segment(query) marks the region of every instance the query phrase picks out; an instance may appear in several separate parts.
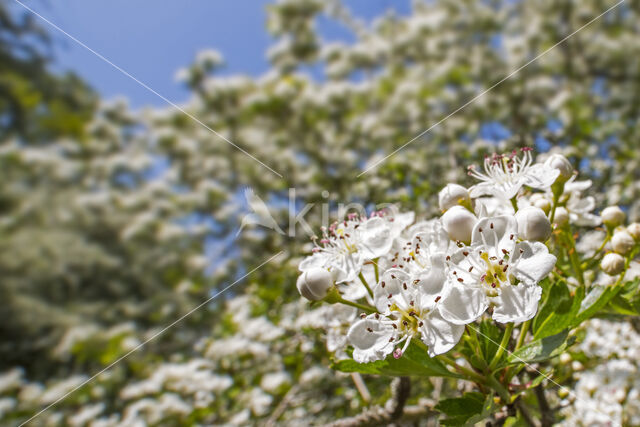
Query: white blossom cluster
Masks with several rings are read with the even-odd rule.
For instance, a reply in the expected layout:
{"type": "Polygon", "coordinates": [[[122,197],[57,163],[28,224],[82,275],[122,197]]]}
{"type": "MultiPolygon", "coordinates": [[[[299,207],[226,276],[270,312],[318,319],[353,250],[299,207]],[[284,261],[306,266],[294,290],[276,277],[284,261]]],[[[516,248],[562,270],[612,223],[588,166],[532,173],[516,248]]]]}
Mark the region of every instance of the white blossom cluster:
{"type": "Polygon", "coordinates": [[[585,324],[586,335],[578,350],[588,357],[594,367],[583,371],[581,362],[573,362],[578,371],[573,374],[578,380],[567,398],[572,403],[562,410],[564,418],[562,426],[583,426],[640,425],[640,333],[629,323],[595,319],[585,324]]]}
{"type": "Polygon", "coordinates": [[[468,189],[456,184],[449,184],[439,193],[439,205],[443,214],[439,218],[414,222],[414,213],[375,212],[368,217],[351,214],[344,220],[322,229],[322,236],[314,239],[313,253],[299,264],[298,290],[306,299],[348,304],[363,300],[373,308],[351,324],[347,333],[348,343],[354,347],[353,358],[360,363],[383,359],[390,354],[399,359],[413,339],[422,340],[432,356],[445,353],[457,344],[467,324],[475,321],[488,311],[497,323],[519,323],[530,319],[536,314],[542,290],[538,283],[550,273],[557,261],[544,243],[551,235],[551,218],[558,214],[546,200],[557,185],[568,185],[570,194],[579,206],[588,205],[561,220],[583,222],[585,217],[594,218],[592,202],[582,203],[579,195],[574,193],[575,175],[571,164],[561,155],[552,155],[543,162],[534,162],[530,149],[524,147],[521,153],[496,154],[486,157],[483,172],[471,166],[468,173],[481,182],[468,189]]]}

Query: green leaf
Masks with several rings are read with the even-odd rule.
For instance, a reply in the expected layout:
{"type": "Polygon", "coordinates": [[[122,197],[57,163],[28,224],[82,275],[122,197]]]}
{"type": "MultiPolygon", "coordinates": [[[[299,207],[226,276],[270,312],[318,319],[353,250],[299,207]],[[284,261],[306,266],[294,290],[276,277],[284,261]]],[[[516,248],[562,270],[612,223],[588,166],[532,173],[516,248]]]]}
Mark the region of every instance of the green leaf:
{"type": "MultiPolygon", "coordinates": [[[[630,315],[634,316],[640,314],[639,309],[639,305],[633,303],[619,294],[612,298],[607,307],[610,310],[616,313],[624,315],[630,315]]],[[[633,301],[636,303],[638,301],[633,301]]]]}
{"type": "Polygon", "coordinates": [[[538,362],[547,360],[558,355],[564,351],[567,347],[573,343],[573,339],[567,340],[569,330],[566,329],[559,333],[545,338],[537,339],[509,355],[507,359],[508,364],[514,364],[538,362]]]}
{"type": "Polygon", "coordinates": [[[577,326],[584,321],[594,316],[609,303],[609,301],[621,291],[622,287],[618,286],[595,286],[586,296],[581,303],[580,309],[570,326],[573,327],[577,326]]]}
{"type": "Polygon", "coordinates": [[[577,314],[580,309],[580,305],[584,298],[584,287],[578,287],[572,296],[566,283],[562,280],[552,286],[539,312],[534,321],[533,328],[534,338],[542,338],[556,334],[560,332],[573,322],[577,314]]]}
{"type": "Polygon", "coordinates": [[[435,407],[436,410],[447,416],[447,418],[441,420],[441,425],[458,426],[467,424],[467,420],[473,416],[481,413],[483,408],[484,397],[481,393],[473,392],[465,393],[462,397],[446,399],[441,400],[435,407]]]}
{"type": "Polygon", "coordinates": [[[492,393],[486,396],[477,392],[469,392],[458,398],[442,399],[434,408],[448,417],[440,420],[440,424],[444,426],[453,426],[472,425],[485,419],[491,415],[495,410],[495,406],[492,393]]]}
{"type": "Polygon", "coordinates": [[[391,376],[435,376],[457,378],[461,378],[461,376],[451,372],[439,361],[429,356],[425,347],[416,342],[412,342],[402,356],[396,360],[391,354],[384,360],[367,363],[359,363],[351,359],[343,360],[333,363],[332,368],[339,371],[346,372],[356,372],[364,374],[391,376]]]}

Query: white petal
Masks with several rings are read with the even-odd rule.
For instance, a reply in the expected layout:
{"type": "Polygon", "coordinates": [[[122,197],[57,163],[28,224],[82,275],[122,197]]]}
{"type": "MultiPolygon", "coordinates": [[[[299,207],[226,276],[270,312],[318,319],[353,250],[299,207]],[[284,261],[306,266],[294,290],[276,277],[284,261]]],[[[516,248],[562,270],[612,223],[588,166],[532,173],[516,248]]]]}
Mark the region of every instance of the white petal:
{"type": "Polygon", "coordinates": [[[524,180],[524,185],[534,188],[543,190],[550,188],[560,174],[559,170],[543,164],[534,164],[528,168],[524,180]]]}
{"type": "Polygon", "coordinates": [[[372,314],[366,318],[358,321],[350,328],[347,334],[347,339],[354,348],[353,357],[356,362],[361,363],[366,363],[383,359],[394,350],[394,343],[390,340],[396,336],[395,330],[389,325],[384,325],[375,319],[372,314]]]}
{"type": "Polygon", "coordinates": [[[514,275],[517,279],[528,284],[536,284],[550,273],[558,259],[553,255],[549,254],[548,249],[543,243],[537,242],[520,242],[515,246],[514,255],[511,261],[512,267],[510,273],[514,275]]]}
{"type": "Polygon", "coordinates": [[[405,291],[404,286],[406,283],[407,292],[411,283],[411,277],[404,271],[396,268],[392,268],[384,272],[378,284],[374,287],[374,301],[377,308],[380,312],[385,312],[388,308],[388,304],[394,302],[402,307],[407,306],[411,298],[405,291]]]}
{"type": "Polygon", "coordinates": [[[439,302],[439,310],[445,320],[458,325],[462,325],[470,323],[474,321],[482,315],[487,309],[489,302],[484,289],[460,285],[456,283],[452,285],[447,295],[439,302]]]}
{"type": "Polygon", "coordinates": [[[445,289],[445,285],[447,282],[447,277],[445,271],[444,254],[440,253],[430,256],[431,268],[423,271],[415,276],[415,280],[418,280],[417,285],[419,288],[423,297],[428,300],[432,300],[436,297],[442,295],[445,289]]]}
{"type": "Polygon", "coordinates": [[[445,353],[454,347],[460,339],[465,329],[464,325],[457,325],[447,321],[443,318],[437,310],[430,313],[429,317],[424,320],[424,324],[421,330],[423,342],[428,346],[428,352],[431,357],[445,353]]]}
{"type": "Polygon", "coordinates": [[[484,245],[488,248],[494,248],[498,251],[495,255],[502,256],[501,250],[506,249],[510,251],[514,245],[515,239],[510,236],[517,236],[517,224],[515,217],[507,215],[481,219],[474,227],[472,237],[472,245],[484,245]]]}
{"type": "Polygon", "coordinates": [[[518,323],[528,320],[534,317],[537,311],[539,300],[541,296],[542,288],[537,285],[527,285],[523,283],[516,286],[510,285],[506,285],[501,288],[501,292],[498,297],[492,298],[492,302],[496,305],[493,312],[493,319],[501,323],[515,322],[518,323]]]}
{"type": "Polygon", "coordinates": [[[439,219],[426,222],[420,224],[420,227],[413,230],[412,247],[416,247],[418,243],[422,251],[427,255],[433,254],[439,252],[446,252],[449,246],[450,239],[448,233],[444,228],[441,221],[439,219]]]}
{"type": "Polygon", "coordinates": [[[475,198],[483,196],[491,196],[495,195],[496,191],[495,186],[493,183],[486,182],[482,182],[473,186],[469,188],[469,193],[471,198],[475,198]]]}
{"type": "Polygon", "coordinates": [[[357,231],[357,239],[358,245],[365,258],[372,259],[379,257],[389,252],[395,236],[392,235],[392,227],[389,221],[380,217],[372,217],[361,224],[357,231]]]}
{"type": "Polygon", "coordinates": [[[318,252],[306,257],[305,259],[300,262],[299,267],[300,272],[304,272],[314,268],[327,268],[328,264],[330,264],[330,260],[328,255],[323,252],[318,252]]]}

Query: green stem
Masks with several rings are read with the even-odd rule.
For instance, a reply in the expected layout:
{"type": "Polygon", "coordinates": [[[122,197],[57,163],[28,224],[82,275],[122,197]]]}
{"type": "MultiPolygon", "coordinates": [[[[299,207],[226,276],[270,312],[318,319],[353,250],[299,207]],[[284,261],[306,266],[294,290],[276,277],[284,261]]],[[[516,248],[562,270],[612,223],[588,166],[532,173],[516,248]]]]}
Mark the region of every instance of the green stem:
{"type": "Polygon", "coordinates": [[[380,282],[379,281],[379,272],[378,263],[377,265],[378,258],[374,259],[376,260],[372,260],[374,268],[374,271],[376,283],[380,282]]]}
{"type": "Polygon", "coordinates": [[[376,312],[376,309],[367,305],[362,304],[355,302],[343,299],[344,298],[338,298],[337,302],[357,308],[369,314],[376,312]]]}
{"type": "Polygon", "coordinates": [[[458,372],[462,373],[475,381],[480,384],[485,384],[486,380],[484,377],[468,368],[457,364],[454,360],[444,355],[439,355],[438,359],[450,366],[454,368],[458,372]]]}
{"type": "Polygon", "coordinates": [[[531,320],[527,320],[522,324],[520,333],[515,346],[514,351],[517,351],[522,346],[524,342],[529,328],[531,323],[531,320]]]}
{"type": "Polygon", "coordinates": [[[489,366],[492,371],[498,364],[505,350],[509,343],[514,326],[514,323],[507,323],[501,342],[497,351],[494,357],[489,366]]]}
{"type": "Polygon", "coordinates": [[[577,254],[575,250],[575,241],[572,234],[570,229],[566,229],[566,240],[569,246],[569,249],[567,249],[568,255],[573,269],[581,286],[584,286],[584,274],[581,267],[577,254]]]}
{"type": "Polygon", "coordinates": [[[555,183],[552,187],[553,198],[552,207],[550,218],[550,223],[553,224],[554,222],[556,210],[559,202],[560,197],[562,194],[564,190],[564,184],[562,184],[559,188],[555,183]]]}
{"type": "Polygon", "coordinates": [[[499,395],[506,404],[509,404],[511,399],[510,395],[507,389],[498,381],[490,374],[486,379],[488,385],[492,387],[499,395]]]}
{"type": "Polygon", "coordinates": [[[360,272],[358,277],[367,290],[370,296],[373,298],[373,293],[367,282],[362,273],[363,272],[360,272]]]}
{"type": "Polygon", "coordinates": [[[514,210],[514,212],[517,212],[518,210],[517,201],[515,196],[509,200],[511,200],[511,203],[514,210]]]}

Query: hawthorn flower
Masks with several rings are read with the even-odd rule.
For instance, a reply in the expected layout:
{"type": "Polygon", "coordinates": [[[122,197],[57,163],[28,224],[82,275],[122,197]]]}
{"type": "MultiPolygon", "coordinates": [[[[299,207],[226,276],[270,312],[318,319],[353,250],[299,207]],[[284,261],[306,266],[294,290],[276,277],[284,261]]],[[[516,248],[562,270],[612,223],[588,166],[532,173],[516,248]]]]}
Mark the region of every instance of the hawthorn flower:
{"type": "Polygon", "coordinates": [[[579,226],[595,227],[602,223],[602,219],[598,216],[592,213],[596,206],[596,201],[592,196],[582,197],[582,193],[586,190],[591,187],[591,180],[575,181],[575,175],[565,183],[564,192],[568,197],[565,205],[570,217],[570,222],[579,226]]]}
{"type": "Polygon", "coordinates": [[[444,319],[439,310],[446,303],[447,284],[442,255],[439,261],[433,259],[432,268],[419,275],[411,275],[402,270],[395,268],[386,271],[374,289],[374,301],[379,312],[365,316],[351,327],[348,333],[348,340],[354,347],[353,357],[359,364],[383,359],[391,353],[397,358],[401,357],[413,338],[421,339],[428,348],[429,355],[433,356],[447,352],[457,344],[464,330],[464,326],[455,324],[444,319]]]}
{"type": "Polygon", "coordinates": [[[394,216],[383,211],[376,211],[368,218],[351,213],[345,221],[332,223],[328,229],[323,227],[321,239],[313,238],[315,245],[312,255],[304,259],[299,265],[299,270],[303,272],[313,268],[323,268],[329,270],[333,275],[337,284],[352,281],[360,274],[365,261],[372,260],[387,254],[391,249],[396,238],[400,235],[407,224],[412,222],[415,214],[411,212],[394,216]]]}
{"type": "Polygon", "coordinates": [[[493,319],[501,323],[520,322],[531,319],[535,315],[542,290],[538,284],[552,269],[556,262],[556,257],[550,254],[546,246],[539,242],[519,241],[517,237],[517,224],[513,215],[481,219],[474,228],[471,245],[463,247],[447,257],[450,268],[450,279],[453,284],[447,299],[449,303],[441,307],[441,312],[444,318],[455,324],[464,324],[469,323],[480,317],[490,305],[494,306],[493,319]]]}
{"type": "Polygon", "coordinates": [[[484,166],[484,173],[480,172],[472,164],[468,169],[468,174],[482,182],[470,188],[470,194],[472,198],[489,195],[508,200],[516,196],[523,186],[544,190],[548,189],[555,181],[560,174],[559,170],[547,164],[533,164],[533,159],[531,153],[532,148],[524,147],[522,151],[522,158],[518,157],[515,150],[509,154],[495,154],[485,157],[484,166]]]}
{"type": "Polygon", "coordinates": [[[419,223],[412,231],[412,238],[405,243],[391,258],[389,262],[395,267],[402,269],[412,274],[417,274],[421,273],[425,270],[432,268],[433,264],[432,260],[434,255],[439,254],[444,254],[448,249],[451,242],[447,233],[439,219],[427,221],[419,223]]]}

